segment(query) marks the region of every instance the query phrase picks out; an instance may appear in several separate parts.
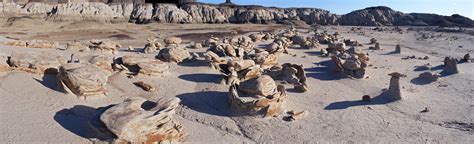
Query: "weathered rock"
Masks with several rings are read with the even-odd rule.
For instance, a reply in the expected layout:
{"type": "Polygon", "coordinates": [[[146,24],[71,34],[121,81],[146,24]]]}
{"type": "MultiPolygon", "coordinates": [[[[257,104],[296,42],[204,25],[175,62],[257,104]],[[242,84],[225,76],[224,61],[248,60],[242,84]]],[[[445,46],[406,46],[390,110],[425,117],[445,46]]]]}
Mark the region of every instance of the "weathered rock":
{"type": "Polygon", "coordinates": [[[200,43],[194,43],[191,47],[190,45],[191,48],[196,49],[202,49],[203,47],[204,46],[200,43]]]}
{"type": "Polygon", "coordinates": [[[465,54],[463,58],[464,62],[469,62],[471,59],[470,54],[468,53],[466,54],[465,54]]]}
{"type": "Polygon", "coordinates": [[[350,54],[352,53],[345,53],[343,54],[335,55],[331,56],[332,61],[336,64],[336,71],[340,71],[349,76],[351,76],[355,78],[364,78],[365,76],[365,69],[368,65],[369,60],[368,56],[362,53],[350,54]]]}
{"type": "Polygon", "coordinates": [[[80,53],[75,53],[71,55],[71,60],[67,61],[70,63],[79,63],[85,65],[95,65],[100,68],[108,72],[110,76],[113,72],[112,64],[113,62],[113,58],[111,55],[103,54],[96,54],[82,53],[78,52],[80,53]]]}
{"type": "Polygon", "coordinates": [[[375,44],[374,50],[380,50],[380,45],[377,41],[375,44]]]}
{"type": "Polygon", "coordinates": [[[133,143],[178,142],[183,140],[184,132],[182,125],[175,121],[173,117],[176,108],[179,104],[180,100],[177,98],[161,98],[156,102],[145,100],[147,99],[137,97],[127,99],[121,103],[111,107],[103,112],[100,116],[100,120],[104,123],[107,128],[118,137],[118,141],[133,143]]]}
{"type": "Polygon", "coordinates": [[[394,52],[399,54],[400,52],[401,54],[401,46],[398,44],[397,44],[394,52]]]}
{"type": "Polygon", "coordinates": [[[259,76],[261,77],[256,78],[241,82],[239,85],[238,89],[248,94],[251,94],[258,97],[264,97],[272,95],[276,93],[277,89],[276,83],[275,82],[270,76],[266,75],[259,76]]]}
{"type": "Polygon", "coordinates": [[[56,53],[44,52],[22,51],[14,51],[11,56],[9,63],[11,67],[15,70],[25,71],[28,72],[40,74],[47,73],[57,73],[60,65],[66,63],[66,60],[60,55],[56,53]]]}
{"type": "Polygon", "coordinates": [[[264,51],[262,52],[256,53],[252,59],[254,60],[256,64],[260,65],[263,69],[267,69],[270,68],[275,65],[278,64],[278,55],[276,54],[269,54],[268,52],[264,51]]]}
{"type": "Polygon", "coordinates": [[[14,46],[21,47],[27,47],[27,43],[26,41],[18,40],[15,40],[11,41],[7,41],[3,43],[6,45],[14,46]]]}
{"type": "Polygon", "coordinates": [[[83,43],[77,42],[70,42],[72,43],[67,43],[66,45],[66,49],[69,50],[73,50],[77,51],[84,52],[90,51],[90,48],[88,46],[81,44],[83,43]]]}
{"type": "Polygon", "coordinates": [[[59,42],[51,42],[43,40],[34,40],[30,41],[27,41],[27,47],[32,48],[38,48],[53,49],[57,48],[59,44],[57,43],[59,42]]]}
{"type": "Polygon", "coordinates": [[[431,81],[437,81],[441,75],[437,73],[429,72],[424,72],[420,74],[419,77],[423,79],[425,79],[431,81]]]}
{"type": "Polygon", "coordinates": [[[10,66],[8,64],[8,58],[6,54],[0,53],[0,72],[1,72],[9,71],[10,70],[10,66]]]}
{"type": "Polygon", "coordinates": [[[121,48],[121,45],[118,43],[108,40],[91,40],[90,43],[89,48],[92,50],[97,51],[104,54],[117,54],[119,49],[121,48]]]}
{"type": "Polygon", "coordinates": [[[140,82],[135,82],[134,84],[139,87],[146,91],[153,91],[154,89],[152,86],[142,81],[138,81],[140,82]]]}
{"type": "Polygon", "coordinates": [[[377,39],[373,38],[370,39],[370,44],[374,44],[377,43],[377,39]]]}
{"type": "Polygon", "coordinates": [[[156,76],[160,76],[162,75],[169,70],[170,66],[162,61],[151,58],[142,57],[136,56],[123,56],[122,58],[121,56],[122,63],[129,71],[133,72],[137,72],[142,74],[156,76]]]}
{"type": "Polygon", "coordinates": [[[345,45],[350,46],[358,47],[359,46],[364,46],[357,41],[352,39],[346,39],[348,40],[344,40],[345,45]]]}
{"type": "Polygon", "coordinates": [[[258,113],[263,111],[265,117],[272,117],[280,115],[282,111],[282,105],[286,96],[286,91],[284,87],[285,86],[279,85],[276,91],[272,94],[266,97],[255,97],[254,94],[249,94],[239,90],[240,89],[238,85],[232,85],[229,89],[229,98],[231,106],[236,109],[241,110],[258,113]]]}
{"type": "Polygon", "coordinates": [[[168,37],[163,40],[165,44],[165,47],[170,47],[172,46],[177,47],[182,43],[182,39],[178,37],[168,37]]]}
{"type": "Polygon", "coordinates": [[[87,96],[105,94],[106,91],[105,86],[107,82],[108,78],[108,73],[98,67],[94,65],[69,64],[63,64],[60,68],[59,72],[57,76],[58,80],[58,84],[66,91],[79,96],[87,96]]]}
{"type": "Polygon", "coordinates": [[[157,57],[159,59],[168,62],[174,62],[178,63],[182,62],[187,59],[191,58],[191,56],[189,52],[184,48],[180,47],[175,47],[177,48],[165,48],[161,50],[160,51],[157,57]]]}
{"type": "Polygon", "coordinates": [[[328,52],[333,53],[331,54],[336,54],[336,52],[341,52],[345,51],[345,43],[339,42],[335,42],[333,43],[329,43],[328,48],[328,52]]]}
{"type": "Polygon", "coordinates": [[[220,65],[223,64],[227,64],[228,62],[228,60],[224,58],[218,56],[218,55],[211,51],[207,51],[204,55],[206,61],[210,63],[212,68],[218,70],[220,70],[220,65]]]}
{"type": "Polygon", "coordinates": [[[393,72],[395,73],[390,73],[389,76],[391,76],[389,87],[388,92],[387,90],[387,95],[389,99],[393,101],[402,100],[403,96],[401,92],[401,89],[399,79],[402,77],[406,77],[406,75],[398,73],[399,72],[393,72]]]}
{"type": "Polygon", "coordinates": [[[445,57],[444,62],[444,71],[442,72],[449,74],[455,74],[459,73],[457,66],[457,60],[455,58],[449,57],[445,57]]]}
{"type": "Polygon", "coordinates": [[[157,39],[150,38],[146,40],[148,41],[147,45],[146,43],[144,48],[143,51],[143,52],[147,54],[149,53],[153,53],[159,50],[163,47],[162,44],[157,41],[157,39]]]}
{"type": "Polygon", "coordinates": [[[295,112],[293,111],[288,111],[290,112],[286,112],[290,115],[284,118],[284,119],[288,121],[294,121],[298,120],[307,115],[308,112],[306,111],[295,112]]]}
{"type": "Polygon", "coordinates": [[[252,40],[254,42],[258,42],[262,41],[262,40],[265,35],[262,33],[252,33],[254,34],[250,34],[249,36],[252,40]]]}

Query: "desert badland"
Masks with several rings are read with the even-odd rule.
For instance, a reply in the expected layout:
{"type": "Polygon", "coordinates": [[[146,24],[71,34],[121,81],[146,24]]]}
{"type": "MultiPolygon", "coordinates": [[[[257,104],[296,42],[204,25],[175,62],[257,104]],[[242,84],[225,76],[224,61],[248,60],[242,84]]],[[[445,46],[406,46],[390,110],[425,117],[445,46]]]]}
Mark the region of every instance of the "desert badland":
{"type": "Polygon", "coordinates": [[[373,7],[356,11],[343,15],[337,15],[321,9],[307,8],[279,8],[255,6],[241,6],[230,3],[219,5],[196,3],[182,3],[174,4],[126,2],[23,2],[8,2],[4,0],[0,7],[0,142],[6,143],[243,143],[474,143],[474,58],[470,56],[474,50],[474,21],[461,15],[443,16],[434,14],[404,13],[385,7],[373,7]]]}

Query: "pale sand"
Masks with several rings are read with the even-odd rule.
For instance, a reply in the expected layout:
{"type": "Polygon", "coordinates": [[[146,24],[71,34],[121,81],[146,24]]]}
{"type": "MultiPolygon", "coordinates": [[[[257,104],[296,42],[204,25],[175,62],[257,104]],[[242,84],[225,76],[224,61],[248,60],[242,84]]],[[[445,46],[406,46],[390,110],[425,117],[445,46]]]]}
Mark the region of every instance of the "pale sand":
{"type": "MultiPolygon", "coordinates": [[[[246,116],[232,116],[227,99],[228,86],[220,84],[220,73],[208,67],[205,62],[171,64],[170,73],[163,77],[138,76],[131,79],[122,73],[111,76],[107,85],[108,97],[89,98],[85,100],[58,91],[54,74],[42,76],[20,72],[12,72],[0,73],[0,142],[5,143],[91,143],[94,136],[88,126],[88,121],[93,115],[96,108],[118,103],[129,97],[141,96],[151,99],[162,97],[179,97],[182,101],[175,118],[184,125],[187,135],[184,143],[241,143],[245,142],[256,143],[264,142],[281,143],[314,143],[318,142],[333,143],[474,143],[474,63],[458,64],[461,73],[442,77],[439,81],[427,84],[414,79],[423,71],[414,71],[415,67],[428,63],[434,66],[442,65],[443,56],[453,56],[460,59],[465,53],[474,51],[474,36],[461,33],[447,33],[431,32],[435,35],[442,34],[441,38],[417,41],[414,30],[403,34],[366,30],[364,35],[349,33],[350,27],[324,27],[332,33],[339,30],[343,37],[354,39],[365,44],[374,36],[381,44],[382,51],[367,50],[370,45],[364,45],[363,50],[369,54],[372,66],[367,68],[368,79],[353,79],[336,77],[333,64],[329,58],[320,57],[317,50],[289,49],[298,56],[280,55],[280,63],[288,62],[302,64],[307,72],[309,91],[305,93],[297,93],[290,91],[284,106],[285,110],[308,111],[308,115],[294,122],[288,122],[281,120],[284,115],[274,118],[266,118],[246,116]],[[402,91],[406,98],[401,101],[387,103],[376,101],[368,103],[360,101],[363,95],[369,95],[373,98],[379,95],[386,89],[390,78],[387,73],[398,72],[407,74],[407,78],[401,78],[402,91]],[[132,84],[140,79],[151,84],[158,90],[155,92],[146,92],[132,84]],[[387,54],[394,50],[396,44],[402,44],[402,54],[387,54]],[[419,57],[429,56],[430,60],[407,59],[401,58],[412,55],[419,57]],[[444,40],[449,37],[458,37],[457,41],[444,40]],[[431,110],[426,113],[419,113],[427,107],[431,110]]],[[[28,27],[1,27],[0,33],[5,37],[24,39],[40,39],[59,41],[62,45],[71,40],[87,40],[97,38],[121,37],[126,39],[120,41],[125,50],[129,44],[140,49],[148,36],[159,36],[163,38],[170,35],[217,32],[227,32],[231,30],[239,30],[243,33],[282,28],[287,26],[273,25],[193,25],[151,24],[147,25],[80,23],[71,24],[63,23],[28,27]]],[[[9,54],[13,51],[39,51],[39,49],[23,48],[0,45],[0,52],[9,54]]],[[[68,59],[70,51],[48,50],[61,53],[68,59]]],[[[135,55],[136,53],[120,51],[120,55],[135,55]]],[[[204,52],[205,48],[200,50],[191,50],[191,52],[204,52]]],[[[197,37],[204,39],[208,37],[204,34],[197,37]]],[[[320,45],[324,49],[328,45],[320,45]]],[[[442,72],[442,68],[434,72],[442,72]]]]}

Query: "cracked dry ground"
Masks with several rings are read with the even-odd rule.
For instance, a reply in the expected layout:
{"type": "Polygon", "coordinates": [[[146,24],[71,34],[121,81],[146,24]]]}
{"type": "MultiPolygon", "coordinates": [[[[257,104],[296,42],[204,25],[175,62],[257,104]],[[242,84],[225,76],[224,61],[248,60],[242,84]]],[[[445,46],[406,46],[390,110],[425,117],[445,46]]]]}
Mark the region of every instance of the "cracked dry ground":
{"type": "MultiPolygon", "coordinates": [[[[129,97],[139,96],[151,99],[162,97],[178,97],[182,101],[176,112],[176,119],[184,125],[187,135],[184,142],[195,143],[258,143],[262,142],[285,143],[323,142],[342,143],[357,142],[380,143],[388,142],[399,143],[474,143],[473,127],[474,119],[473,111],[474,107],[474,63],[461,64],[457,66],[462,73],[443,77],[438,81],[427,85],[412,80],[422,72],[414,71],[415,67],[429,63],[434,66],[441,65],[444,56],[462,57],[466,53],[474,50],[474,39],[472,35],[457,33],[440,33],[444,37],[438,39],[416,40],[420,35],[415,32],[407,32],[403,34],[373,31],[366,29],[361,34],[349,32],[350,27],[325,27],[331,33],[340,31],[344,37],[354,39],[365,44],[373,37],[379,40],[382,50],[378,51],[368,50],[369,45],[364,45],[363,50],[369,54],[372,66],[367,69],[368,79],[357,79],[341,78],[334,75],[334,67],[329,58],[320,57],[317,50],[289,49],[297,56],[281,55],[279,63],[289,62],[303,65],[307,74],[309,91],[305,93],[289,92],[284,105],[285,110],[308,111],[308,115],[294,122],[282,121],[283,116],[272,118],[238,115],[231,111],[227,98],[228,86],[220,84],[220,73],[208,67],[204,61],[171,64],[170,73],[162,77],[137,76],[131,79],[121,72],[111,76],[107,85],[108,97],[82,99],[57,91],[55,76],[47,75],[43,76],[17,72],[1,73],[0,82],[0,115],[1,141],[8,143],[25,143],[29,142],[52,143],[90,143],[95,137],[90,132],[88,121],[92,116],[96,108],[118,103],[129,97]],[[378,96],[386,89],[390,78],[387,74],[395,71],[407,74],[407,78],[401,79],[402,90],[405,95],[405,100],[389,103],[365,103],[360,101],[363,95],[378,96]],[[156,92],[146,92],[132,84],[138,80],[154,85],[156,92]],[[387,54],[394,50],[396,44],[402,44],[402,54],[387,54]],[[413,55],[420,57],[429,56],[428,60],[409,59],[404,61],[402,58],[413,55]],[[450,37],[457,37],[457,40],[444,40],[450,37]],[[431,111],[421,113],[427,106],[431,111]]],[[[0,45],[0,52],[8,54],[16,50],[34,50],[0,45]]],[[[199,30],[195,33],[206,33],[213,32],[199,30]]],[[[202,53],[204,49],[190,51],[202,53]]],[[[136,53],[120,52],[124,55],[136,53]]],[[[59,52],[66,56],[68,52],[59,52]]]]}

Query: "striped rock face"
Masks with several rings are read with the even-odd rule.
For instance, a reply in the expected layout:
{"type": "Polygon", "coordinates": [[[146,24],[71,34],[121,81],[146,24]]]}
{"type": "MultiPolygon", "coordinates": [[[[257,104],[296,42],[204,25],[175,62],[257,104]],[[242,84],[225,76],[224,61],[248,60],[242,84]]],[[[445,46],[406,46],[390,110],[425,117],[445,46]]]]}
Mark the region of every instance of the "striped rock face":
{"type": "Polygon", "coordinates": [[[67,62],[64,57],[56,53],[44,52],[22,51],[14,51],[11,56],[10,60],[10,64],[14,70],[18,70],[27,72],[40,74],[49,73],[57,73],[58,69],[61,64],[65,64],[67,62]]]}
{"type": "Polygon", "coordinates": [[[140,97],[136,97],[128,99],[117,105],[113,106],[106,110],[100,115],[100,119],[111,132],[115,134],[118,138],[116,142],[146,143],[178,142],[183,140],[184,134],[184,130],[181,124],[174,120],[173,117],[176,108],[179,104],[180,100],[177,98],[162,98],[157,101],[150,101],[140,97]]]}
{"type": "Polygon", "coordinates": [[[105,94],[106,90],[105,86],[108,80],[108,72],[100,68],[95,65],[85,65],[73,63],[71,64],[66,64],[61,66],[59,72],[57,76],[58,82],[63,89],[67,92],[74,94],[78,96],[84,96],[84,97],[88,96],[105,94]]]}

